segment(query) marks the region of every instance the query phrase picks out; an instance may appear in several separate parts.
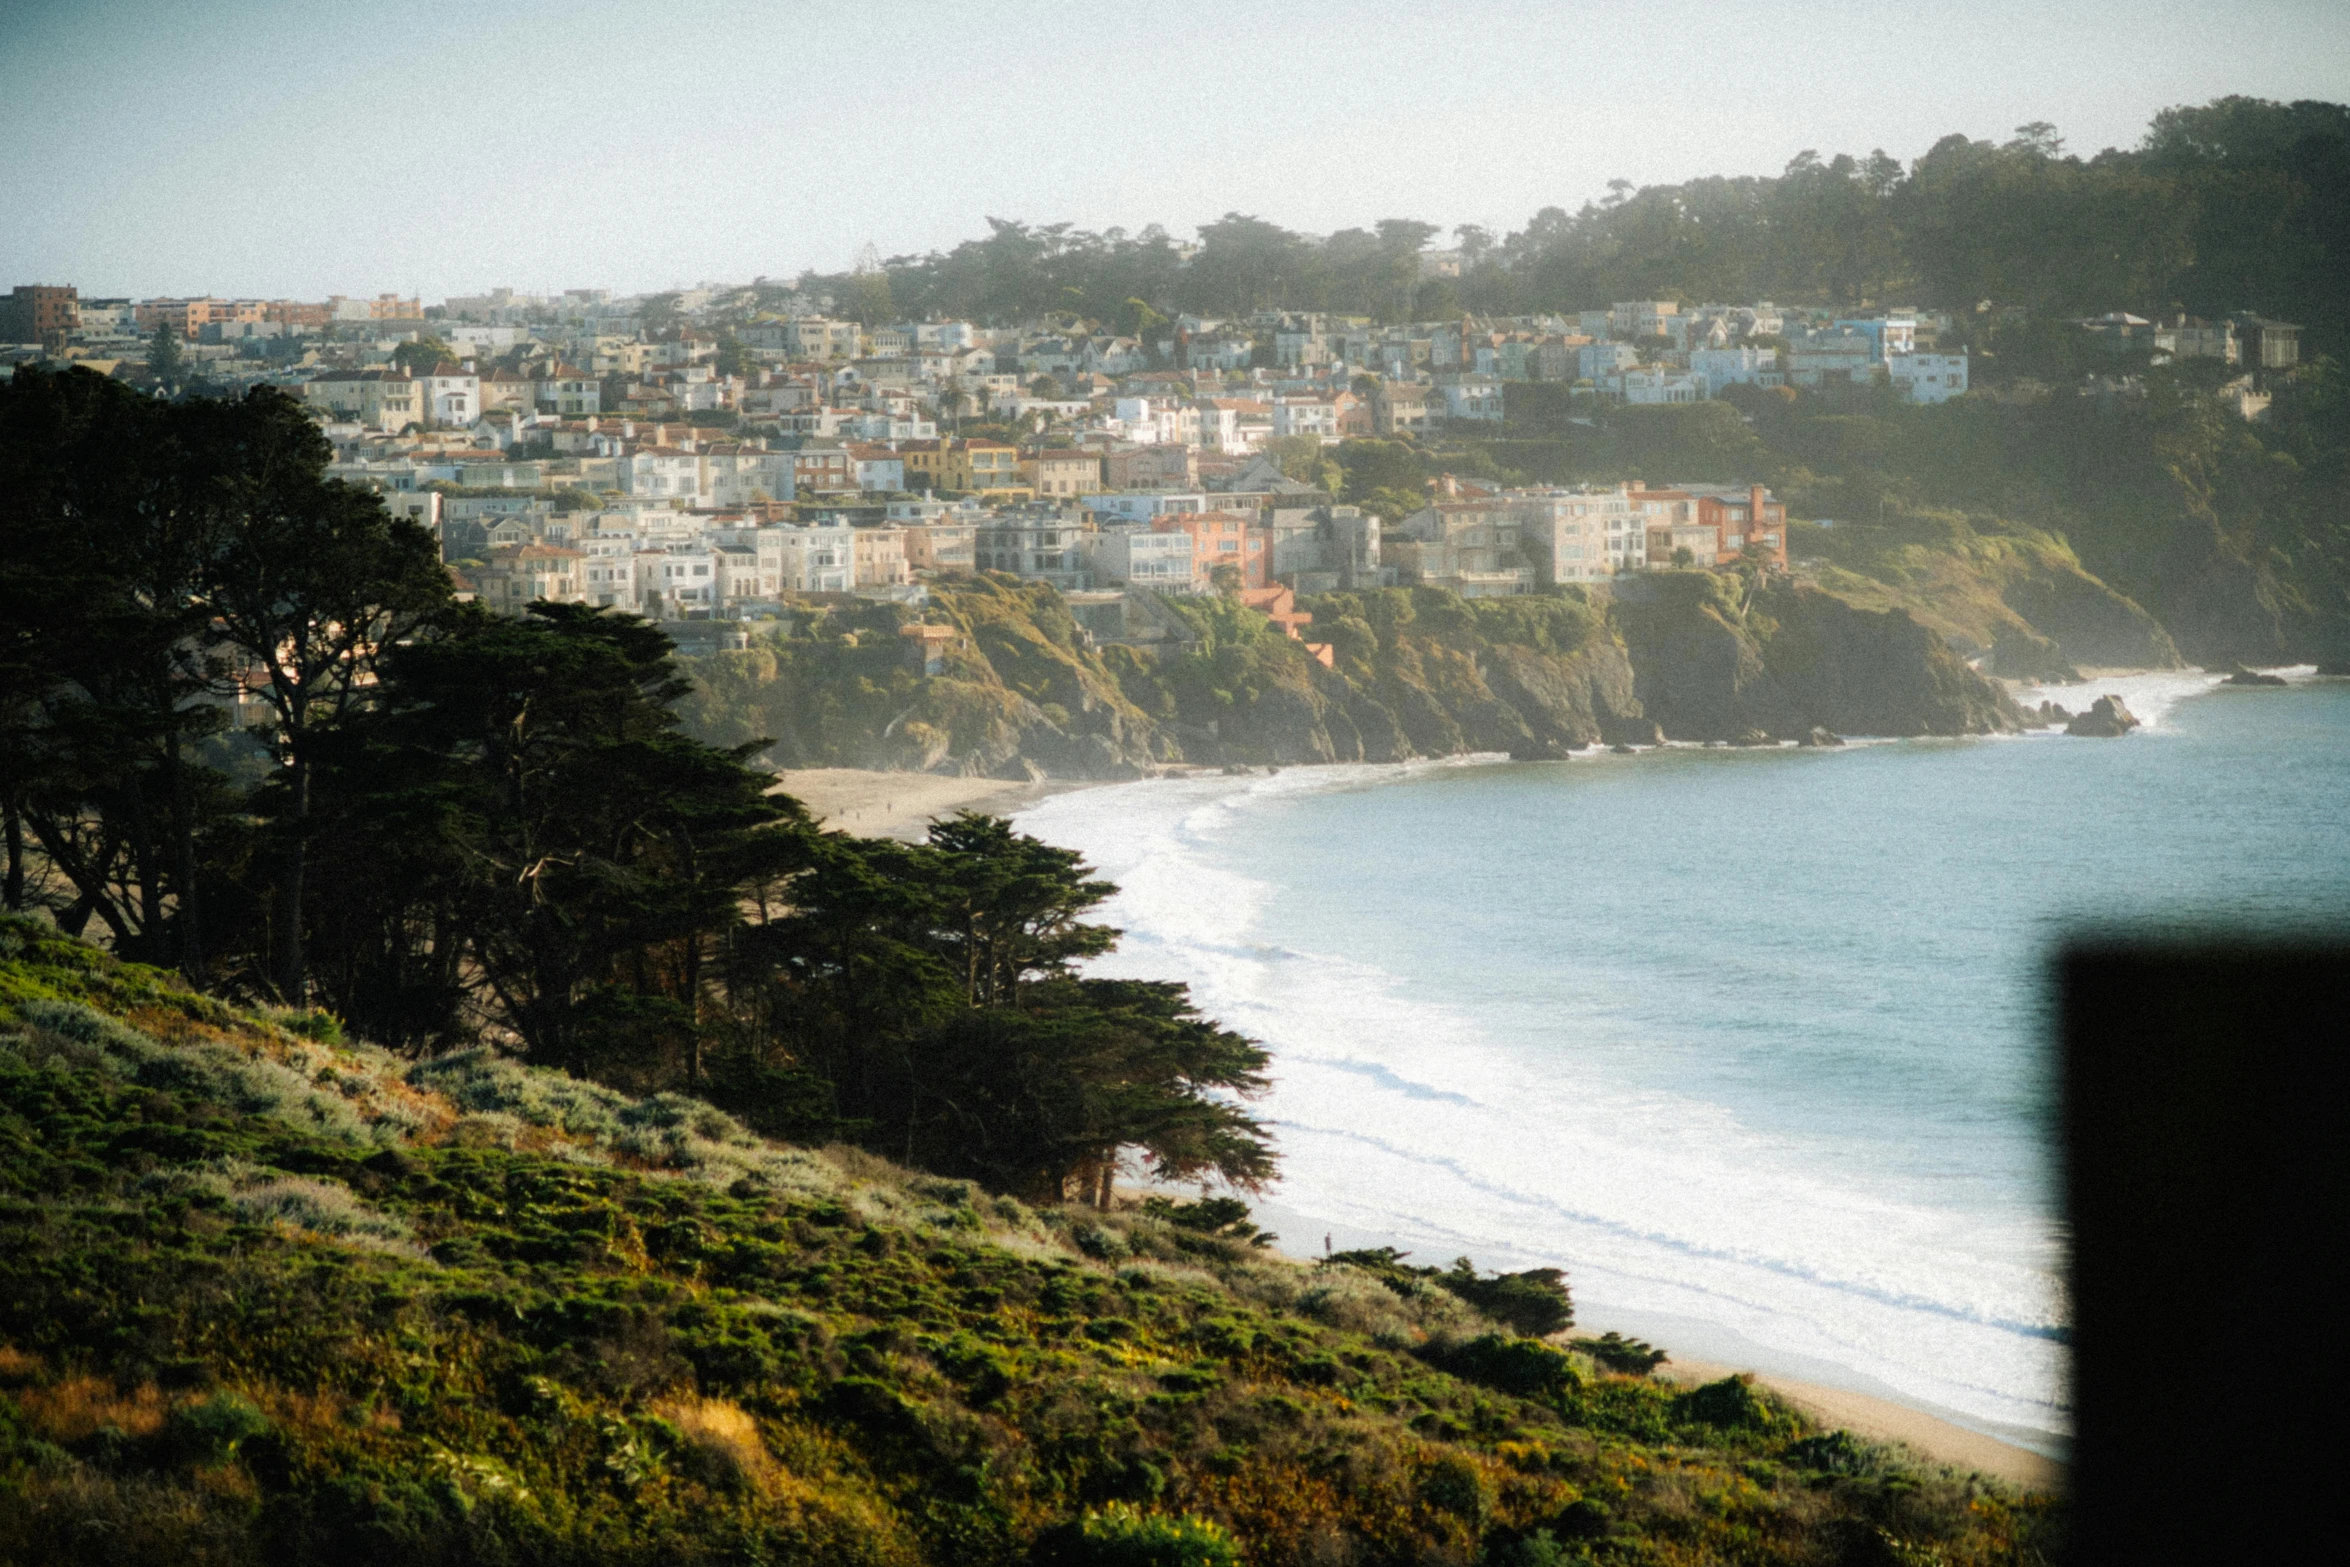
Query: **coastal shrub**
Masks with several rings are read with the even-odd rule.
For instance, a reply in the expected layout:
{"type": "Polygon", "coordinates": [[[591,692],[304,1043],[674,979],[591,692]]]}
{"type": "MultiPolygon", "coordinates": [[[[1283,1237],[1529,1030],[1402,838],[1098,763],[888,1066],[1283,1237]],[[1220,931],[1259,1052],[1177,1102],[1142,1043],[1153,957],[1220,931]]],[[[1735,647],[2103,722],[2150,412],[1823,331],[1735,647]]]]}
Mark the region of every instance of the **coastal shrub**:
{"type": "Polygon", "coordinates": [[[286,1032],[326,1045],[339,1045],[344,1041],[343,1022],[333,1014],[322,1009],[296,1008],[269,1008],[262,1014],[286,1032]]]}
{"type": "Polygon", "coordinates": [[[241,1444],[270,1430],[269,1421],[250,1400],[231,1390],[176,1407],[165,1424],[165,1437],[174,1449],[193,1462],[214,1463],[233,1455],[241,1444]]]}
{"type": "Polygon", "coordinates": [[[396,1124],[374,1129],[339,1092],[322,1091],[302,1074],[274,1060],[248,1054],[232,1046],[201,1038],[166,1044],[75,1001],[37,998],[18,1007],[20,1018],[53,1038],[71,1042],[66,1058],[153,1088],[183,1091],[248,1114],[263,1114],[348,1144],[397,1139],[403,1129],[396,1124]]]}
{"type": "Polygon", "coordinates": [[[528,1125],[553,1128],[577,1136],[602,1139],[616,1136],[623,1126],[618,1116],[629,1100],[617,1091],[550,1071],[533,1069],[481,1046],[436,1057],[409,1066],[406,1077],[412,1085],[441,1094],[464,1111],[509,1113],[528,1125]]]}
{"type": "Polygon", "coordinates": [[[1568,1567],[1571,1563],[1589,1559],[1574,1547],[1563,1543],[1547,1528],[1538,1528],[1525,1535],[1501,1544],[1487,1554],[1486,1560],[1490,1567],[1568,1567]]]}
{"type": "Polygon", "coordinates": [[[1237,1542],[1215,1522],[1193,1515],[1146,1512],[1126,1503],[1114,1502],[1088,1511],[1074,1530],[1040,1543],[1037,1559],[1042,1567],[1239,1567],[1242,1559],[1237,1542]]]}
{"type": "Polygon", "coordinates": [[[1561,1349],[1535,1339],[1489,1334],[1447,1345],[1435,1340],[1429,1347],[1427,1358],[1458,1377],[1522,1397],[1550,1397],[1575,1390],[1582,1381],[1571,1356],[1561,1349]]]}
{"type": "Polygon", "coordinates": [[[1419,1480],[1419,1494],[1429,1506],[1454,1515],[1472,1524],[1482,1524],[1492,1508],[1494,1499],[1491,1485],[1480,1467],[1459,1454],[1446,1453],[1427,1466],[1419,1480]]]}
{"type": "Polygon", "coordinates": [[[1853,1559],[1879,1532],[1961,1567],[2048,1557],[2047,1505],[1931,1475],[1836,1475],[1840,1454],[1791,1415],[1767,1432],[1705,1424],[1649,1380],[1594,1376],[1569,1396],[1520,1398],[1572,1355],[1504,1332],[1425,1271],[1306,1266],[1146,1214],[1015,1204],[860,1153],[846,1162],[768,1145],[742,1146],[694,1100],[592,1105],[619,1131],[683,1132],[696,1168],[577,1162],[588,1149],[524,1118],[578,1092],[568,1078],[498,1069],[451,1136],[443,1101],[356,1046],[330,1048],[243,1023],[287,1069],[340,1096],[395,1095],[431,1123],[430,1136],[360,1148],[216,1096],[211,1075],[140,1090],[100,1055],[184,1050],[91,1012],[0,1050],[0,1562],[797,1561],[908,1567],[924,1562],[1437,1562],[1629,1559],[1770,1566],[1853,1559]],[[1080,1226],[1115,1239],[1125,1255],[1096,1263],[1067,1239],[1080,1226]],[[350,1249],[400,1250],[400,1233],[432,1239],[430,1265],[350,1249]],[[1367,1339],[1345,1328],[1355,1304],[1380,1327],[1367,1339]],[[1585,1493],[1615,1509],[1580,1526],[1585,1493]],[[1450,1354],[1482,1382],[1431,1362],[1450,1354]]]}
{"type": "Polygon", "coordinates": [[[1606,1370],[1624,1375],[1644,1376],[1669,1358],[1664,1351],[1658,1350],[1641,1340],[1625,1338],[1611,1330],[1598,1338],[1580,1338],[1572,1341],[1573,1347],[1588,1355],[1606,1370]]]}
{"type": "Polygon", "coordinates": [[[1369,1336],[1389,1334],[1408,1342],[1417,1323],[1408,1302],[1376,1282],[1341,1270],[1327,1270],[1317,1273],[1313,1283],[1295,1296],[1294,1310],[1332,1327],[1369,1336]]]}
{"type": "Polygon", "coordinates": [[[282,1223],[323,1235],[360,1238],[403,1244],[412,1240],[412,1231],[404,1221],[368,1206],[341,1183],[306,1177],[282,1177],[258,1181],[230,1193],[229,1205],[249,1221],[282,1223]]]}
{"type": "Polygon", "coordinates": [[[1731,1431],[1765,1432],[1782,1428],[1790,1424],[1787,1414],[1756,1391],[1752,1374],[1743,1374],[1708,1383],[1674,1398],[1671,1405],[1674,1419],[1731,1431]]]}
{"type": "Polygon", "coordinates": [[[1878,1473],[1885,1467],[1882,1451],[1856,1438],[1848,1431],[1841,1429],[1806,1437],[1789,1444],[1781,1455],[1784,1462],[1799,1470],[1838,1476],[1857,1476],[1878,1473]]]}

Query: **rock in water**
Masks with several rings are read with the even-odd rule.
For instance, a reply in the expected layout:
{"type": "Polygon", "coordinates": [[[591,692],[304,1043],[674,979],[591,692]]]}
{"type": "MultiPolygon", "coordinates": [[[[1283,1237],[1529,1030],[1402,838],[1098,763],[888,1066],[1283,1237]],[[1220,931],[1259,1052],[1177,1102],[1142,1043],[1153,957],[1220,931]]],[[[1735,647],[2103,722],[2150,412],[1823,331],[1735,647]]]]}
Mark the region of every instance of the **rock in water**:
{"type": "Polygon", "coordinates": [[[2288,683],[2281,677],[2247,669],[2238,669],[2223,682],[2232,686],[2283,686],[2288,683]]]}
{"type": "Polygon", "coordinates": [[[1798,741],[1801,746],[1809,748],[1842,747],[1845,743],[1842,737],[1823,727],[1814,726],[1798,741]]]}
{"type": "Polygon", "coordinates": [[[2085,712],[2071,720],[2066,727],[2066,735],[2111,738],[2124,735],[2141,724],[2118,697],[2110,694],[2100,698],[2085,712]]]}
{"type": "Polygon", "coordinates": [[[1665,737],[1655,720],[1645,717],[1632,718],[1610,718],[1601,723],[1601,741],[1615,748],[1662,745],[1665,737]]]}

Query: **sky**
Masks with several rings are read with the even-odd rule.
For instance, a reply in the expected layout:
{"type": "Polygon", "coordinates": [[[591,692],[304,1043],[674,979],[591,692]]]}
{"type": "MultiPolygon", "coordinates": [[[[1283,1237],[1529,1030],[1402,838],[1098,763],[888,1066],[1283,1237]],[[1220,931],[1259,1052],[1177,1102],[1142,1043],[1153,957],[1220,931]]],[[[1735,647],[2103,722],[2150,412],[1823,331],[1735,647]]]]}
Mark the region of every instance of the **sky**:
{"type": "Polygon", "coordinates": [[[1393,216],[1510,231],[1544,206],[1578,207],[1619,178],[1646,185],[1714,174],[1773,174],[1804,149],[1916,158],[1947,133],[2004,141],[2022,122],[2052,121],[2074,152],[2136,144],[2155,110],[2230,94],[2350,101],[2350,0],[1871,0],[1287,0],[1277,5],[693,0],[379,7],[320,0],[0,0],[0,282],[74,283],[85,296],[184,294],[304,298],[604,287],[623,293],[847,269],[868,242],[886,256],[952,246],[999,218],[1189,232],[1231,210],[1317,234],[1393,216]]]}

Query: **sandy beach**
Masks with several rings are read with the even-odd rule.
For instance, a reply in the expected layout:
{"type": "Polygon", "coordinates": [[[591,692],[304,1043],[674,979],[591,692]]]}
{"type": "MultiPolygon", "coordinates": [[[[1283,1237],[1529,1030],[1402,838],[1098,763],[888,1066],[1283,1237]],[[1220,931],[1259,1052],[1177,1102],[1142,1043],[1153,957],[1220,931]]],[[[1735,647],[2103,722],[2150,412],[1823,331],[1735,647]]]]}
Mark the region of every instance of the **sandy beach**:
{"type": "MultiPolygon", "coordinates": [[[[1755,1373],[1755,1380],[1827,1427],[1847,1429],[1861,1438],[1904,1445],[1934,1462],[1991,1476],[2033,1490],[2062,1489],[2068,1469],[2062,1462],[1884,1398],[1766,1373],[1755,1373]]],[[[1676,1356],[1656,1371],[1655,1376],[1692,1385],[1738,1374],[1738,1367],[1676,1356]]]]}
{"type": "Polygon", "coordinates": [[[932,821],[967,809],[1005,816],[1047,796],[1088,785],[1064,780],[1025,782],[917,773],[830,768],[780,771],[776,788],[799,799],[825,826],[861,836],[920,841],[932,821]]]}

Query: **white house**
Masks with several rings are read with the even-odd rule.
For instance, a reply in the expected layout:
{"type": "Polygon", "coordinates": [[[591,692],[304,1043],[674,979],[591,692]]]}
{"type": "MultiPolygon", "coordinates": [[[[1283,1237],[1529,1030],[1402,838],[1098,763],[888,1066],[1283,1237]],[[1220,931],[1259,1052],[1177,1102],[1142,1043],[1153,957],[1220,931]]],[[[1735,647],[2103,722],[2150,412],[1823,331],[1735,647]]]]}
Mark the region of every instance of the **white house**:
{"type": "MultiPolygon", "coordinates": [[[[645,447],[615,460],[615,471],[624,495],[703,505],[708,499],[702,488],[702,455],[675,448],[645,447]]],[[[787,478],[783,494],[787,496],[792,492],[787,478]]]]}
{"type": "Polygon", "coordinates": [[[1710,396],[1708,379],[1695,373],[1658,366],[1623,370],[1604,379],[1600,384],[1605,393],[1630,405],[1654,405],[1692,403],[1706,399],[1710,396]]]}
{"type": "Polygon", "coordinates": [[[1309,397],[1283,397],[1273,403],[1271,432],[1274,437],[1311,436],[1327,444],[1334,443],[1339,439],[1337,404],[1329,400],[1309,397]]]}
{"type": "Polygon", "coordinates": [[[1197,589],[1193,535],[1183,530],[1161,532],[1126,526],[1087,535],[1096,581],[1187,593],[1197,589]]]}
{"type": "Polygon", "coordinates": [[[640,612],[652,618],[682,618],[691,613],[707,613],[720,605],[717,565],[712,549],[701,547],[636,553],[636,583],[640,612]]]}
{"type": "Polygon", "coordinates": [[[898,494],[906,491],[903,457],[883,446],[851,447],[850,460],[857,487],[862,492],[898,494]]]}
{"type": "Polygon", "coordinates": [[[1890,382],[1910,402],[1936,405],[1963,394],[1968,390],[1968,359],[1965,354],[1949,355],[1911,353],[1891,356],[1886,361],[1890,382]]]}
{"type": "Polygon", "coordinates": [[[371,429],[398,432],[427,418],[426,403],[418,382],[404,371],[371,369],[326,372],[302,384],[302,399],[314,409],[324,409],[336,415],[356,420],[371,429]]]}
{"type": "Polygon", "coordinates": [[[594,415],[600,412],[601,383],[596,379],[571,371],[561,371],[538,378],[534,388],[534,401],[540,410],[564,416],[594,415]]]}
{"type": "Polygon", "coordinates": [[[429,422],[436,425],[470,427],[483,412],[480,377],[474,372],[443,362],[416,379],[429,422]]]}
{"type": "Polygon", "coordinates": [[[1606,579],[1618,570],[1645,564],[1646,533],[1624,487],[1609,489],[1557,489],[1510,492],[1507,509],[1516,517],[1525,548],[1541,563],[1548,580],[1555,583],[1606,579]]]}
{"type": "Polygon", "coordinates": [[[1445,402],[1446,418],[1496,423],[1503,419],[1503,387],[1498,380],[1480,376],[1465,376],[1439,388],[1445,402]]]}

